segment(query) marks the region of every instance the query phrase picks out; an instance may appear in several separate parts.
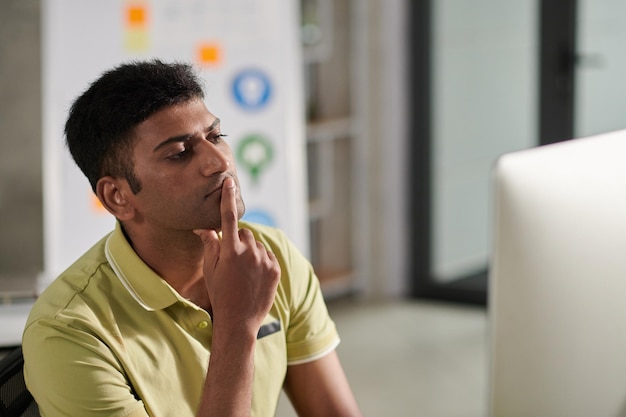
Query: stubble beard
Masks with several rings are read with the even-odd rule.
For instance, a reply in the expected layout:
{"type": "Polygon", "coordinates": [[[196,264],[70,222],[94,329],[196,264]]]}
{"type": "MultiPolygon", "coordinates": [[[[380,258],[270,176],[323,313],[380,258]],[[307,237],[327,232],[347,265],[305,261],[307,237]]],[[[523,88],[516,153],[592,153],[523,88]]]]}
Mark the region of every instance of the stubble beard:
{"type": "MultiPolygon", "coordinates": [[[[217,231],[221,231],[221,218],[220,205],[218,204],[217,214],[208,220],[208,225],[207,229],[212,229],[217,231]]],[[[243,199],[239,196],[236,201],[237,209],[237,220],[241,220],[245,213],[246,208],[243,199]]]]}

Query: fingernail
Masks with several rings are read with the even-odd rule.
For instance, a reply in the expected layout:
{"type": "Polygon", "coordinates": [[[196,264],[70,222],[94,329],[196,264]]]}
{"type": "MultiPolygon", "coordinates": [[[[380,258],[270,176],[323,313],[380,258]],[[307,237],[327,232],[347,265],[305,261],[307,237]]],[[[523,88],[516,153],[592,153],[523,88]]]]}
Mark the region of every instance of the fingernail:
{"type": "Polygon", "coordinates": [[[235,187],[235,183],[233,178],[231,177],[229,177],[225,179],[223,185],[224,186],[228,188],[233,188],[235,187]]]}

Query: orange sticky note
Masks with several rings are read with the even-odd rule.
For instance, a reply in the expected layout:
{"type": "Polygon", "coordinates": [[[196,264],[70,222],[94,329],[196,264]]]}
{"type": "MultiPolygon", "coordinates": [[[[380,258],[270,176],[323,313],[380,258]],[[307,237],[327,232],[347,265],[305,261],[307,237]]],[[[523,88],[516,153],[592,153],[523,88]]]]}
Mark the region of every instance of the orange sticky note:
{"type": "Polygon", "coordinates": [[[128,26],[136,28],[145,26],[147,22],[147,10],[145,6],[141,5],[131,5],[127,7],[126,14],[126,19],[128,26]]]}
{"type": "Polygon", "coordinates": [[[199,45],[198,50],[197,58],[200,64],[205,65],[211,65],[218,64],[221,60],[221,49],[219,45],[215,43],[203,43],[199,45]]]}
{"type": "Polygon", "coordinates": [[[94,212],[102,214],[105,213],[109,213],[95,194],[91,194],[91,206],[94,212]]]}

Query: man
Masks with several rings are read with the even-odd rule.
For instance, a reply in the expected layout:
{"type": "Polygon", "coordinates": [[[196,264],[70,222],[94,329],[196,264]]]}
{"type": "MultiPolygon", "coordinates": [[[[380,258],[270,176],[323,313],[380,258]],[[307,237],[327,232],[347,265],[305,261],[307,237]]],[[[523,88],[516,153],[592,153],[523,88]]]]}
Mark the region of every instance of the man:
{"type": "Polygon", "coordinates": [[[274,415],[280,391],[283,387],[300,416],[360,416],[359,411],[335,351],[339,339],[322,298],[317,280],[309,264],[279,230],[238,222],[244,212],[233,156],[223,136],[219,119],[207,110],[198,77],[189,66],[155,61],[124,64],[103,74],[73,103],[65,128],[68,147],[102,204],[117,218],[117,228],[82,256],[46,289],[34,305],[23,335],[26,381],[44,416],[255,416],[264,417],[274,415]]]}

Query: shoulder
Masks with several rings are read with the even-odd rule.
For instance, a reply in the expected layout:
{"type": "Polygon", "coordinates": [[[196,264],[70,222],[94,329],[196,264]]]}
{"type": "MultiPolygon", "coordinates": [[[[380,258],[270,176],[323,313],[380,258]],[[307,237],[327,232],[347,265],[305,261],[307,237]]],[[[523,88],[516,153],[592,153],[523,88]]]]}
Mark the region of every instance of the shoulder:
{"type": "Polygon", "coordinates": [[[292,244],[286,234],[281,230],[275,227],[255,223],[240,221],[239,226],[250,230],[258,241],[264,244],[275,253],[278,254],[284,252],[288,252],[294,249],[292,244]]]}
{"type": "Polygon", "coordinates": [[[91,298],[90,294],[99,292],[98,286],[109,276],[107,272],[110,268],[105,253],[105,246],[108,235],[107,235],[86,252],[50,283],[38,297],[33,306],[26,324],[26,328],[43,319],[53,319],[60,322],[64,321],[64,317],[73,316],[79,312],[85,313],[85,308],[81,307],[87,300],[91,298]],[[66,314],[71,310],[76,310],[71,314],[66,314]]]}

